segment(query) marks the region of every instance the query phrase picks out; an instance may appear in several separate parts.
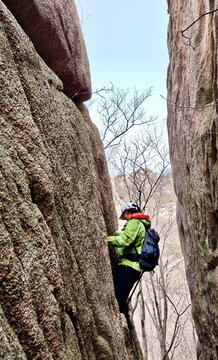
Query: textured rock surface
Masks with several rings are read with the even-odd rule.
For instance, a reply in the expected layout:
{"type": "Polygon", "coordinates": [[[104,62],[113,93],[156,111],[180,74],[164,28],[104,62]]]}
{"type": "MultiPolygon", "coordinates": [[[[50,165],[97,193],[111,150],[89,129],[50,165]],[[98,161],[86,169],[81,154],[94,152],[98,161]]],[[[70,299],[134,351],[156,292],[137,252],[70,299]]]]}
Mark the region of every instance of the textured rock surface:
{"type": "Polygon", "coordinates": [[[45,1],[37,0],[32,1],[28,0],[17,1],[11,0],[5,0],[3,1],[11,11],[27,34],[33,42],[37,51],[49,67],[57,74],[64,84],[64,91],[68,96],[81,101],[85,101],[91,97],[91,86],[89,66],[86,50],[79,22],[74,0],[66,0],[61,2],[57,0],[49,0],[45,1]]]}
{"type": "Polygon", "coordinates": [[[184,34],[190,38],[191,46],[187,44],[187,39],[182,38],[181,31],[190,25],[202,14],[217,8],[217,1],[202,0],[188,1],[180,0],[174,1],[168,0],[170,19],[168,37],[168,43],[170,59],[170,64],[168,76],[168,99],[174,103],[168,103],[168,125],[170,149],[175,191],[178,199],[177,216],[181,243],[185,258],[186,269],[193,305],[193,314],[199,339],[198,358],[204,360],[218,359],[215,346],[218,337],[217,330],[217,294],[218,276],[216,268],[218,256],[217,245],[218,231],[217,227],[218,221],[217,217],[218,205],[217,172],[218,168],[217,159],[217,118],[218,107],[209,105],[218,104],[217,87],[218,12],[204,16],[198,21],[184,34]],[[175,103],[183,108],[173,105],[175,103]]]}
{"type": "Polygon", "coordinates": [[[108,251],[105,239],[106,231],[112,233],[115,225],[112,208],[112,196],[103,152],[97,132],[91,123],[84,107],[80,104],[81,113],[73,102],[63,94],[61,81],[45,64],[37,54],[31,42],[0,0],[0,71],[1,75],[0,90],[0,170],[0,302],[0,358],[4,360],[19,359],[98,360],[129,359],[125,344],[126,340],[121,325],[120,316],[114,295],[108,251]]]}

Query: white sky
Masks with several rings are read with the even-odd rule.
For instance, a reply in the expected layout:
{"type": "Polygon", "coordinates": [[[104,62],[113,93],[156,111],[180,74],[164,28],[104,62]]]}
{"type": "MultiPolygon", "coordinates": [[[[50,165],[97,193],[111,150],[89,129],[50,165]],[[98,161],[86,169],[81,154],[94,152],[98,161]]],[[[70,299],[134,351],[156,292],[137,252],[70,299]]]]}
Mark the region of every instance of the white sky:
{"type": "Polygon", "coordinates": [[[153,86],[153,95],[146,102],[147,115],[159,116],[160,121],[167,117],[166,102],[159,96],[162,95],[166,97],[166,80],[168,63],[167,40],[167,28],[168,22],[167,5],[166,0],[136,0],[132,1],[128,0],[112,0],[108,1],[100,0],[76,0],[76,3],[79,16],[86,19],[82,26],[83,33],[88,54],[91,72],[92,84],[93,89],[100,88],[109,85],[110,81],[116,86],[123,88],[131,88],[135,87],[140,90],[153,86]]]}

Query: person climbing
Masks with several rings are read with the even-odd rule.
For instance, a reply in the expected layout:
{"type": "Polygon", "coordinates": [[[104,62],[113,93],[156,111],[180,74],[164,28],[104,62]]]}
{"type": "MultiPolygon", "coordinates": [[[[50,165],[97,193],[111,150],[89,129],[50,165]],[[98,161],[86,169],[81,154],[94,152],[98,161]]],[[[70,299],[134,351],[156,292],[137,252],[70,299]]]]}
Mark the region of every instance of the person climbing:
{"type": "Polygon", "coordinates": [[[151,223],[148,215],[142,214],[141,209],[136,205],[130,202],[124,204],[121,209],[121,214],[120,219],[127,221],[121,233],[116,231],[114,236],[108,236],[107,241],[109,246],[114,246],[118,247],[118,254],[117,265],[114,274],[114,281],[115,295],[119,306],[120,312],[124,314],[126,318],[129,329],[133,328],[132,327],[129,316],[129,312],[127,300],[131,290],[136,281],[140,279],[141,273],[140,265],[137,260],[137,254],[141,254],[143,242],[145,237],[146,229],[150,227],[151,223]]]}

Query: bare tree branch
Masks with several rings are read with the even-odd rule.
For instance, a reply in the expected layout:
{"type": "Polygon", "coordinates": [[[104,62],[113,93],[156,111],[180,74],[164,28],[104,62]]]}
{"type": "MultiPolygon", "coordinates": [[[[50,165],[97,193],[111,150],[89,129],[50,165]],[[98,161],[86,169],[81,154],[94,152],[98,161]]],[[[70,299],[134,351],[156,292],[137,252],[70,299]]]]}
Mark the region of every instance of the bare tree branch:
{"type": "Polygon", "coordinates": [[[162,360],[166,360],[168,356],[168,355],[172,348],[179,330],[180,326],[179,321],[180,317],[184,314],[191,305],[192,304],[188,304],[182,312],[179,312],[177,308],[177,307],[172,300],[168,295],[163,288],[161,283],[159,283],[169,302],[170,302],[174,309],[177,316],[176,319],[174,326],[174,329],[170,344],[167,351],[166,352],[163,357],[162,360]]]}
{"type": "Polygon", "coordinates": [[[170,103],[181,109],[187,109],[198,110],[204,108],[210,107],[214,107],[218,106],[218,104],[210,104],[202,106],[193,107],[189,106],[185,106],[179,105],[171,100],[168,99],[161,95],[160,95],[161,97],[169,103],[170,103]]]}
{"type": "Polygon", "coordinates": [[[111,83],[109,88],[104,87],[92,93],[95,95],[99,95],[101,99],[98,103],[97,111],[99,115],[102,126],[101,136],[105,149],[119,145],[123,138],[134,126],[140,126],[146,124],[150,124],[154,121],[153,117],[146,118],[145,115],[144,102],[151,95],[152,89],[150,88],[144,91],[140,92],[138,90],[134,89],[132,96],[129,89],[123,89],[116,87],[111,83]]]}
{"type": "Polygon", "coordinates": [[[88,13],[84,12],[83,8],[81,4],[80,0],[75,0],[78,2],[80,11],[80,15],[79,18],[81,27],[87,20],[89,16],[90,18],[90,15],[88,13]]]}
{"type": "Polygon", "coordinates": [[[135,203],[144,211],[148,203],[161,188],[161,183],[163,180],[163,176],[165,171],[169,165],[168,153],[164,145],[162,145],[162,133],[158,134],[154,125],[151,131],[146,130],[139,136],[124,142],[119,152],[112,162],[119,175],[123,176],[123,180],[125,185],[126,193],[129,196],[124,201],[131,201],[135,203]]]}
{"type": "Polygon", "coordinates": [[[188,40],[188,41],[187,45],[185,42],[185,45],[190,46],[193,50],[197,50],[192,46],[190,37],[189,37],[185,35],[184,36],[184,32],[191,28],[191,27],[203,17],[206,15],[216,13],[214,12],[218,11],[218,9],[217,9],[204,13],[192,23],[185,29],[181,31],[181,33],[184,38],[188,40]]]}
{"type": "Polygon", "coordinates": [[[204,13],[198,18],[188,26],[188,27],[181,31],[182,35],[183,35],[185,31],[186,31],[190,28],[198,21],[204,16],[209,14],[213,14],[214,12],[218,11],[218,7],[217,9],[204,13]]]}

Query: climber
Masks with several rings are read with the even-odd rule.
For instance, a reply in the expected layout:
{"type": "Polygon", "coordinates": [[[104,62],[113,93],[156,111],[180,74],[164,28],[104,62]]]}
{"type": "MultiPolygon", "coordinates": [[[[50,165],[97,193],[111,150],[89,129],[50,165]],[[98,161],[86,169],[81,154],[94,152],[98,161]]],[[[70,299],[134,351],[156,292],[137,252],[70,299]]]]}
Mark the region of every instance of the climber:
{"type": "Polygon", "coordinates": [[[145,227],[149,228],[151,224],[148,215],[143,215],[139,207],[129,202],[122,206],[120,219],[127,221],[121,233],[116,231],[114,236],[107,236],[108,245],[118,247],[118,256],[116,269],[114,273],[114,279],[115,295],[119,306],[120,312],[124,314],[126,318],[129,329],[133,329],[130,321],[127,300],[129,294],[134,284],[141,277],[141,270],[138,261],[134,261],[130,260],[132,254],[141,253],[142,246],[145,236],[145,227]]]}

